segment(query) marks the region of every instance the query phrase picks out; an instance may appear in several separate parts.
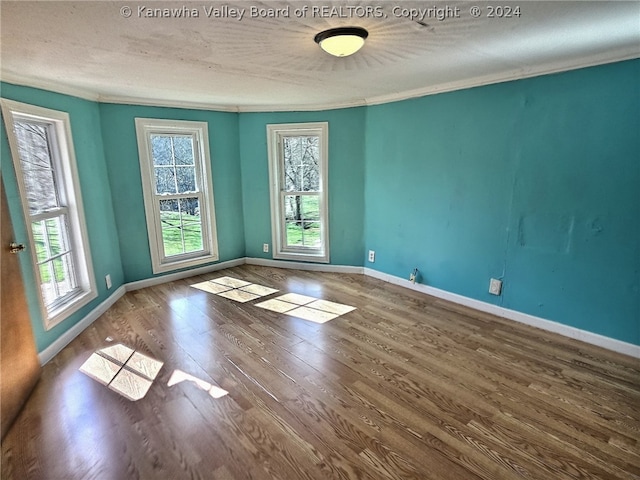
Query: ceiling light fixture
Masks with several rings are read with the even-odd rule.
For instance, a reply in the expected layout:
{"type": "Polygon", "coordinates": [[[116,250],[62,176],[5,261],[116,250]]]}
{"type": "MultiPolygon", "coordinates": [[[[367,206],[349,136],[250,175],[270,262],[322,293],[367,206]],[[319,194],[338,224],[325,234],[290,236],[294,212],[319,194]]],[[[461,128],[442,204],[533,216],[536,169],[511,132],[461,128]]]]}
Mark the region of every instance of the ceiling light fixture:
{"type": "Polygon", "coordinates": [[[358,27],[341,27],[331,29],[318,33],[314,39],[325,52],[337,57],[345,57],[354,54],[364,45],[365,40],[368,36],[368,32],[364,28],[358,27]]]}

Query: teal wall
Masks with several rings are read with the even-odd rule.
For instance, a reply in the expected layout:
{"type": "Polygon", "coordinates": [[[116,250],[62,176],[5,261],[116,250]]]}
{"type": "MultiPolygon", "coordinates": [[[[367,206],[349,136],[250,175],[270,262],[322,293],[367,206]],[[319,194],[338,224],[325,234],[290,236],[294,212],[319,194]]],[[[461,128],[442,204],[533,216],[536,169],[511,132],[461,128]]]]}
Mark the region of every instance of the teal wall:
{"type": "MultiPolygon", "coordinates": [[[[107,178],[107,169],[104,154],[104,147],[101,132],[99,108],[96,103],[46,91],[1,83],[1,97],[69,113],[79,176],[95,276],[99,297],[50,330],[46,331],[38,303],[38,287],[30,261],[30,253],[21,255],[21,267],[31,319],[38,351],[42,351],[95,308],[120,286],[124,280],[111,194],[107,178]],[[109,273],[112,279],[112,289],[107,291],[104,278],[109,273]]],[[[12,223],[17,241],[28,246],[28,239],[14,170],[3,119],[0,128],[0,146],[2,175],[7,195],[12,223]]]]}
{"type": "Polygon", "coordinates": [[[631,61],[426,97],[368,108],[366,121],[365,226],[366,249],[376,250],[376,262],[369,267],[405,279],[416,266],[427,285],[635,344],[640,344],[640,61],[631,61]],[[503,279],[503,295],[498,298],[487,293],[490,276],[503,279]]]}
{"type": "MultiPolygon", "coordinates": [[[[42,351],[108,297],[103,276],[111,274],[115,289],[123,283],[152,278],[134,121],[135,117],[207,121],[209,129],[220,261],[246,257],[272,258],[262,252],[262,243],[271,243],[266,124],[329,121],[329,204],[331,264],[369,267],[404,279],[417,266],[424,284],[638,345],[640,339],[640,64],[637,60],[375,106],[315,112],[233,113],[97,103],[36,89],[2,83],[2,97],[70,113],[99,298],[52,330],[45,332],[37,303],[37,286],[27,256],[23,256],[23,271],[38,350],[42,351]],[[503,295],[497,298],[486,293],[490,276],[504,279],[503,295]],[[376,263],[366,262],[366,251],[376,250],[376,263]]],[[[0,126],[1,167],[17,238],[27,239],[4,125],[0,126]]]]}
{"type": "Polygon", "coordinates": [[[363,266],[362,254],[364,242],[364,144],[365,108],[351,108],[318,112],[246,113],[240,114],[240,152],[241,158],[246,252],[246,256],[256,258],[272,258],[272,253],[262,253],[262,244],[272,244],[268,161],[266,128],[267,124],[314,122],[329,122],[329,128],[329,236],[331,264],[363,266]]]}
{"type": "Polygon", "coordinates": [[[207,122],[208,126],[219,255],[219,262],[244,257],[245,250],[239,153],[238,114],[221,112],[110,104],[100,104],[100,112],[104,144],[114,208],[125,282],[131,282],[153,277],[145,215],[135,125],[135,117],[197,121],[207,122]]]}

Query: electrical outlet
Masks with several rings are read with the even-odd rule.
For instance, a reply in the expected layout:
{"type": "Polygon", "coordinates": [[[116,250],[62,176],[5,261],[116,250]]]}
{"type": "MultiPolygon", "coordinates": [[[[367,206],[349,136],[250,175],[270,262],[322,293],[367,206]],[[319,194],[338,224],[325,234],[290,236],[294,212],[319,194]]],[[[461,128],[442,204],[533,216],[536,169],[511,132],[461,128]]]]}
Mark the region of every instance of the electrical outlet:
{"type": "Polygon", "coordinates": [[[263,246],[263,251],[264,253],[268,253],[269,251],[269,245],[268,243],[264,243],[263,246]]]}
{"type": "Polygon", "coordinates": [[[498,296],[501,295],[502,283],[502,281],[497,279],[492,278],[490,279],[489,292],[490,294],[498,296]]]}
{"type": "Polygon", "coordinates": [[[371,250],[369,250],[368,255],[368,261],[372,263],[376,262],[375,261],[375,251],[371,250]]]}
{"type": "Polygon", "coordinates": [[[107,289],[111,289],[112,287],[112,283],[111,279],[110,274],[107,274],[105,277],[105,281],[107,289]]]}

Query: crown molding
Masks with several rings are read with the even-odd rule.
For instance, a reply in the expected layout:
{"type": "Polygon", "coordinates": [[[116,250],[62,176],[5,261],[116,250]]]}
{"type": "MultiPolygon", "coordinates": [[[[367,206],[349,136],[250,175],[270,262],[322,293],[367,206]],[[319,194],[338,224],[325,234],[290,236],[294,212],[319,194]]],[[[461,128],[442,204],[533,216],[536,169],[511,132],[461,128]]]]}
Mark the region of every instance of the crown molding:
{"type": "Polygon", "coordinates": [[[86,100],[95,102],[99,101],[100,95],[94,91],[69,85],[63,82],[46,80],[39,78],[34,78],[23,75],[16,74],[8,72],[0,71],[0,81],[6,83],[38,89],[60,94],[67,95],[86,100]]]}
{"type": "Polygon", "coordinates": [[[508,82],[549,75],[636,59],[640,58],[640,50],[629,48],[612,56],[611,53],[583,58],[570,64],[563,62],[556,62],[524,70],[519,69],[453,82],[446,83],[398,93],[367,98],[367,105],[377,105],[396,102],[425,96],[508,82]]]}
{"type": "Polygon", "coordinates": [[[240,112],[239,106],[200,102],[195,102],[172,100],[164,100],[160,101],[155,99],[130,97],[126,96],[104,95],[99,95],[98,102],[106,104],[117,104],[169,108],[214,111],[219,112],[236,113],[240,112]]]}
{"type": "Polygon", "coordinates": [[[494,74],[438,84],[391,94],[322,104],[302,105],[235,105],[173,100],[161,100],[149,98],[105,94],[69,85],[63,82],[37,79],[5,72],[0,72],[0,81],[13,84],[46,90],[57,93],[73,96],[100,103],[132,105],[242,113],[284,112],[301,111],[319,111],[352,108],[396,102],[420,97],[489,85],[525,79],[636,59],[640,58],[640,49],[631,47],[621,50],[583,57],[571,62],[552,62],[532,68],[520,68],[494,74]]]}

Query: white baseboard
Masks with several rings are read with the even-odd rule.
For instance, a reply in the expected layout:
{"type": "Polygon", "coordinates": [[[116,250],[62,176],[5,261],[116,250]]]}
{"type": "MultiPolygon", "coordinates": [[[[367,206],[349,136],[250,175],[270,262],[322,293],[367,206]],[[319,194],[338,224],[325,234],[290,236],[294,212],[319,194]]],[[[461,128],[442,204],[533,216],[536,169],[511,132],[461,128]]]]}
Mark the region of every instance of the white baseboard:
{"type": "Polygon", "coordinates": [[[244,256],[243,258],[236,259],[210,265],[164,275],[138,281],[132,282],[126,284],[126,290],[131,291],[170,282],[181,279],[212,272],[246,264],[244,256]]]}
{"type": "Polygon", "coordinates": [[[262,258],[246,257],[246,264],[279,268],[292,269],[299,270],[338,273],[363,274],[365,269],[361,267],[342,265],[320,264],[266,259],[262,258]]]}
{"type": "Polygon", "coordinates": [[[632,344],[524,313],[498,306],[422,284],[414,284],[405,279],[364,267],[340,265],[313,264],[246,257],[241,258],[189,270],[124,284],[80,321],[63,334],[38,355],[41,365],[45,364],[104,313],[120,298],[127,292],[219,270],[239,266],[244,264],[301,270],[341,273],[361,274],[471,308],[562,335],[636,358],[640,358],[640,346],[632,344]]]}
{"type": "Polygon", "coordinates": [[[194,269],[151,278],[122,285],[80,321],[64,333],[49,346],[37,355],[42,366],[49,361],[112,306],[115,302],[123,296],[126,292],[161,284],[176,280],[245,264],[245,258],[240,258],[194,269]]]}
{"type": "Polygon", "coordinates": [[[41,365],[45,365],[57,354],[112,306],[119,299],[126,293],[126,287],[123,285],[117,289],[106,299],[102,302],[80,321],[64,333],[43,351],[37,354],[41,365]]]}
{"type": "Polygon", "coordinates": [[[365,267],[364,271],[365,275],[449,301],[504,318],[565,336],[636,358],[640,358],[640,346],[621,341],[545,319],[459,295],[422,284],[414,284],[408,280],[371,269],[365,267]]]}

